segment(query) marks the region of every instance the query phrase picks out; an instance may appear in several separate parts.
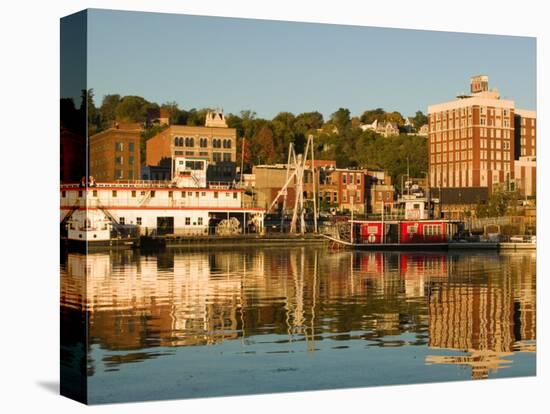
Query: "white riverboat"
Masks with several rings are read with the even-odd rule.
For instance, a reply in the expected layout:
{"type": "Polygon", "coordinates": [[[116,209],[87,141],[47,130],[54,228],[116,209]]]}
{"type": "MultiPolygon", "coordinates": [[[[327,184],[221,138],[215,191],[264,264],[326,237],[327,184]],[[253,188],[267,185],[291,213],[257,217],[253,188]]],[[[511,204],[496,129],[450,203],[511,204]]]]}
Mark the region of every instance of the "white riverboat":
{"type": "Polygon", "coordinates": [[[134,245],[140,236],[160,236],[165,235],[188,236],[205,236],[215,234],[233,234],[255,232],[262,232],[265,210],[244,202],[244,190],[234,183],[206,182],[207,159],[178,157],[174,159],[173,177],[172,181],[139,181],[95,182],[92,177],[88,182],[61,185],[61,212],[62,234],[69,243],[112,246],[119,245],[134,245]]]}

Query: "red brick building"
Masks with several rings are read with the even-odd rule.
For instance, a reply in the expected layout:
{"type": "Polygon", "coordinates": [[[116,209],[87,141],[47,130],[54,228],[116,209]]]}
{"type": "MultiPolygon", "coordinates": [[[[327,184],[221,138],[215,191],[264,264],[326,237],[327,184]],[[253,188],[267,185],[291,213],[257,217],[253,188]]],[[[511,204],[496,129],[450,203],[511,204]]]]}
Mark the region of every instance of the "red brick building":
{"type": "Polygon", "coordinates": [[[139,124],[121,124],[117,123],[115,126],[92,136],[89,139],[89,166],[90,174],[98,181],[133,180],[140,179],[141,160],[140,157],[140,140],[142,129],[139,124]]]}
{"type": "Polygon", "coordinates": [[[535,147],[534,112],[516,110],[514,101],[500,98],[498,91],[489,89],[488,76],[476,76],[471,78],[470,94],[459,96],[453,101],[428,106],[429,132],[429,179],[431,187],[448,188],[461,188],[484,187],[491,191],[498,185],[510,185],[514,180],[514,160],[518,159],[521,152],[533,152],[535,147]],[[524,139],[518,143],[516,124],[524,122],[525,128],[521,135],[524,139]]]}

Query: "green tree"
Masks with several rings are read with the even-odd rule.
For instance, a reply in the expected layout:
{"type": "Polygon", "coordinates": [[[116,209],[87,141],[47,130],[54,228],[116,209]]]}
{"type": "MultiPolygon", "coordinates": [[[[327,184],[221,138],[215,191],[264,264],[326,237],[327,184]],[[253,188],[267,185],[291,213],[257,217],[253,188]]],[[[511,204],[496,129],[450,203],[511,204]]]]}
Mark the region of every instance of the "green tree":
{"type": "Polygon", "coordinates": [[[340,108],[331,115],[330,123],[337,129],[337,133],[341,135],[346,133],[351,125],[351,120],[350,113],[349,109],[344,108],[340,108]]]}
{"type": "Polygon", "coordinates": [[[101,128],[105,129],[111,126],[116,119],[116,109],[119,104],[121,100],[120,95],[116,94],[112,94],[108,95],[105,95],[100,106],[99,111],[101,119],[101,128]]]}
{"type": "Polygon", "coordinates": [[[397,124],[398,128],[404,125],[404,118],[399,112],[395,111],[390,113],[386,113],[385,118],[386,122],[391,122],[397,124]]]}
{"type": "Polygon", "coordinates": [[[123,122],[145,122],[147,117],[148,110],[153,106],[147,101],[143,98],[138,96],[125,96],[119,103],[116,108],[115,112],[116,120],[123,122]]]}
{"type": "Polygon", "coordinates": [[[428,118],[423,112],[419,110],[419,112],[418,110],[413,118],[413,124],[414,126],[417,130],[424,125],[428,123],[428,118]]]}
{"type": "Polygon", "coordinates": [[[385,120],[386,112],[381,108],[376,108],[376,109],[364,111],[360,118],[360,121],[365,124],[370,124],[377,120],[380,122],[385,120]]]}

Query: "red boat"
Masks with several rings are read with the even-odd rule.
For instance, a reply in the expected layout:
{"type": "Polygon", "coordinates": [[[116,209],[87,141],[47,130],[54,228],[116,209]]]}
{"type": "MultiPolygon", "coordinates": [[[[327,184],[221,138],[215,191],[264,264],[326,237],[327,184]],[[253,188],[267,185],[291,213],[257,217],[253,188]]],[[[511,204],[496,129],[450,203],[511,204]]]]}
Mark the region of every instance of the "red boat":
{"type": "Polygon", "coordinates": [[[420,250],[441,249],[446,249],[453,236],[458,232],[459,222],[437,219],[435,220],[396,220],[392,221],[370,220],[351,220],[343,225],[338,226],[325,236],[334,243],[334,247],[349,247],[370,250],[395,250],[416,249],[420,250]]]}

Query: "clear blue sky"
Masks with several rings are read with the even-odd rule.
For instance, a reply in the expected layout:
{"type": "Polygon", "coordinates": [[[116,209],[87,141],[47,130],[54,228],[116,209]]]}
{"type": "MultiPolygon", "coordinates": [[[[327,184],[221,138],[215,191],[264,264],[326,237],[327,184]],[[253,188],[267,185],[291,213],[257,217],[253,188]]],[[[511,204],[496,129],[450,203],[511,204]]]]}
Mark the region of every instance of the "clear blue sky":
{"type": "Polygon", "coordinates": [[[327,117],[340,107],[349,108],[354,115],[375,107],[399,111],[404,115],[412,115],[419,109],[426,112],[428,105],[449,100],[459,93],[468,91],[470,75],[489,74],[490,86],[499,89],[503,98],[514,99],[517,107],[536,110],[536,43],[535,38],[470,34],[334,25],[193,16],[153,13],[90,10],[88,24],[88,87],[95,89],[97,106],[105,94],[138,95],[158,103],[176,101],[181,108],[223,107],[226,113],[252,109],[261,117],[270,118],[283,110],[297,113],[317,110],[327,117]]]}

